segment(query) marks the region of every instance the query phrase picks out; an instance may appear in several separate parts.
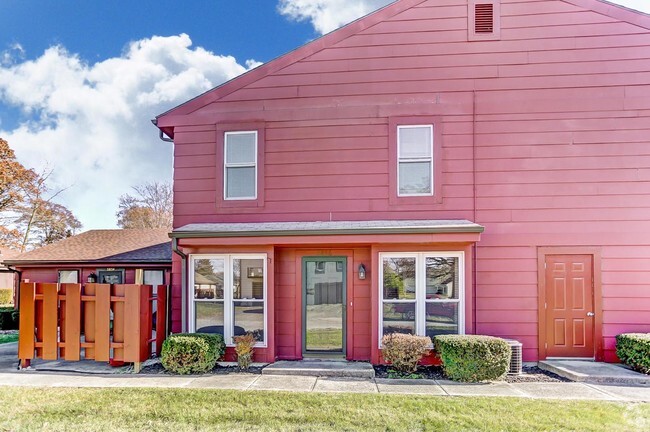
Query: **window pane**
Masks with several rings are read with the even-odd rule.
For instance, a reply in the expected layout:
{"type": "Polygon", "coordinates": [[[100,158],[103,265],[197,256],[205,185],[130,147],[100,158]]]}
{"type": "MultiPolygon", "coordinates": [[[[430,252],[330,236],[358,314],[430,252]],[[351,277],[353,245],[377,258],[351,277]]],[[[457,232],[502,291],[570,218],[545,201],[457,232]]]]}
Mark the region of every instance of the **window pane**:
{"type": "Polygon", "coordinates": [[[426,299],[459,299],[459,284],[458,257],[426,257],[426,299]]]}
{"type": "Polygon", "coordinates": [[[152,285],[155,287],[164,284],[164,272],[161,270],[144,270],[143,281],[145,285],[152,285]]]}
{"type": "Polygon", "coordinates": [[[198,333],[213,333],[224,334],[224,302],[194,302],[195,306],[195,331],[198,333]]]}
{"type": "Polygon", "coordinates": [[[415,289],[416,283],[415,278],[416,258],[383,258],[383,299],[415,299],[415,289]]]}
{"type": "Polygon", "coordinates": [[[199,299],[224,299],[224,268],[225,264],[223,259],[196,259],[194,262],[194,298],[199,299]]]}
{"type": "Polygon", "coordinates": [[[233,259],[233,299],[263,299],[264,273],[263,275],[264,264],[264,260],[260,259],[233,259]]]}
{"type": "Polygon", "coordinates": [[[226,134],[226,164],[237,163],[255,163],[256,143],[256,134],[253,132],[249,133],[226,134]]]}
{"type": "Polygon", "coordinates": [[[234,336],[245,335],[248,331],[254,335],[256,340],[262,342],[264,339],[264,303],[260,301],[258,302],[246,302],[236,301],[234,304],[234,336]]]}
{"type": "Polygon", "coordinates": [[[398,129],[399,133],[399,158],[416,158],[431,157],[432,153],[431,127],[403,127],[398,129]]]}
{"type": "Polygon", "coordinates": [[[452,334],[458,334],[458,311],[459,303],[453,302],[430,302],[426,304],[426,335],[432,338],[437,335],[452,334]]]}
{"type": "Polygon", "coordinates": [[[414,302],[402,303],[395,303],[385,302],[383,305],[383,334],[398,333],[415,334],[415,311],[416,305],[414,302]]]}
{"type": "Polygon", "coordinates": [[[59,271],[59,283],[79,283],[78,272],[77,270],[63,270],[59,271]]]}
{"type": "Polygon", "coordinates": [[[235,168],[226,168],[226,184],[227,182],[226,191],[226,198],[252,198],[256,196],[255,167],[239,167],[235,168]]]}
{"type": "Polygon", "coordinates": [[[431,162],[399,162],[399,195],[416,194],[424,194],[431,193],[431,162]]]}

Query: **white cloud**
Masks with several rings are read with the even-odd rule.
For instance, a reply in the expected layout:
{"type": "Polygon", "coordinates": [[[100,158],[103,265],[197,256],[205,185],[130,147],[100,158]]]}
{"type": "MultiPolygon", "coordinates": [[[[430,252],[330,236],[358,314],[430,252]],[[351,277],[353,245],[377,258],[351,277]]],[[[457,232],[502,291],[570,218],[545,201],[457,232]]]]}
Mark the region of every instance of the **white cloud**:
{"type": "Polygon", "coordinates": [[[638,10],[646,13],[650,13],[650,1],[646,0],[607,0],[616,3],[617,3],[626,7],[638,10]]]}
{"type": "Polygon", "coordinates": [[[394,1],[395,0],[279,0],[278,9],[280,13],[296,21],[310,21],[313,26],[318,33],[324,34],[329,32],[394,1]]]}
{"type": "MultiPolygon", "coordinates": [[[[159,140],[157,131],[150,121],[156,115],[246,71],[247,67],[240,64],[233,57],[216,55],[199,47],[193,48],[189,36],[182,34],[170,37],[154,37],[130,43],[120,57],[89,64],[60,46],[51,47],[35,60],[0,65],[0,102],[19,108],[32,119],[11,130],[0,130],[0,136],[7,140],[25,166],[41,169],[47,165],[56,169],[52,178],[58,187],[74,185],[61,195],[61,201],[77,214],[86,229],[114,226],[119,195],[129,191],[130,186],[153,180],[171,180],[172,145],[159,140]]],[[[250,60],[249,67],[258,63],[250,60]]]]}

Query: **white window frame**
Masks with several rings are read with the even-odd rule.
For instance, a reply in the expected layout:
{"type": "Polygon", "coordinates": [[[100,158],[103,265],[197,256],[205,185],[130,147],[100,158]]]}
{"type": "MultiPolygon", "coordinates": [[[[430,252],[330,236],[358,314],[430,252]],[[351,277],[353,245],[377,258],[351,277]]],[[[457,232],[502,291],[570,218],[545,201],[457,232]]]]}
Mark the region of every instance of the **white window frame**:
{"type": "Polygon", "coordinates": [[[426,303],[458,303],[458,334],[465,334],[465,254],[461,251],[435,251],[433,252],[385,252],[379,253],[378,286],[379,293],[378,316],[379,321],[378,332],[378,344],[380,349],[382,348],[383,326],[383,305],[385,302],[392,303],[411,303],[415,302],[415,321],[416,335],[422,336],[426,336],[426,303]],[[384,258],[416,258],[416,296],[415,301],[408,299],[398,300],[384,299],[383,286],[383,262],[384,258]],[[458,258],[458,294],[459,299],[444,299],[426,300],[426,257],[458,258]]]}
{"type": "Polygon", "coordinates": [[[400,197],[425,196],[434,196],[434,136],[434,125],[430,124],[423,124],[419,125],[397,125],[397,174],[397,196],[400,197]],[[429,162],[430,164],[430,185],[429,183],[430,192],[426,193],[400,193],[400,163],[429,162]],[[416,128],[429,128],[431,140],[429,144],[431,151],[429,157],[409,158],[401,157],[401,150],[400,129],[413,129],[416,128]]]}
{"type": "Polygon", "coordinates": [[[269,327],[268,329],[267,296],[267,279],[268,275],[267,268],[267,254],[192,254],[189,261],[188,294],[190,301],[188,327],[189,332],[196,332],[195,313],[195,302],[215,302],[221,300],[209,299],[194,299],[194,275],[195,261],[199,259],[213,259],[224,260],[224,297],[223,301],[224,307],[224,339],[226,346],[231,347],[235,346],[233,339],[234,333],[234,301],[247,301],[247,299],[233,299],[233,259],[258,259],[263,261],[263,303],[264,315],[263,319],[264,327],[264,341],[255,343],[255,347],[262,348],[266,348],[267,346],[269,327]]]}
{"type": "Polygon", "coordinates": [[[223,196],[225,201],[257,200],[258,191],[258,154],[259,138],[257,130],[250,130],[246,131],[236,131],[224,132],[224,148],[223,159],[224,163],[223,174],[223,196]],[[228,137],[231,135],[242,135],[245,134],[254,134],[255,140],[254,163],[228,163],[227,159],[228,141],[228,137]],[[228,189],[228,168],[250,168],[254,168],[254,188],[255,192],[253,196],[247,197],[228,197],[227,191],[228,189]]]}

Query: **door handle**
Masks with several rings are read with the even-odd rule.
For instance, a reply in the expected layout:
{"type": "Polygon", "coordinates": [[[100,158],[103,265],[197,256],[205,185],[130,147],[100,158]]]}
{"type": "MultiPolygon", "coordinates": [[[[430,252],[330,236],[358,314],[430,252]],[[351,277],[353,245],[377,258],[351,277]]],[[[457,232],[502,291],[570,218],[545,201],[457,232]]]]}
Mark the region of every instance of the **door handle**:
{"type": "Polygon", "coordinates": [[[592,317],[596,315],[595,314],[594,312],[588,312],[587,315],[588,317],[592,317]]]}

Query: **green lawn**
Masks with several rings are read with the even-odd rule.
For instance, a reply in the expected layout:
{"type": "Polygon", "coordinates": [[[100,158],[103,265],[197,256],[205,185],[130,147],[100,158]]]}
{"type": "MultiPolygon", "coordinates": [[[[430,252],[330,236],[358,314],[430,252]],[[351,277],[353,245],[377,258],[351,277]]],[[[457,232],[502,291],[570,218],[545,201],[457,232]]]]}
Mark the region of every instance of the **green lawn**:
{"type": "Polygon", "coordinates": [[[331,394],[175,389],[81,389],[0,387],[0,430],[69,430],[90,431],[145,430],[158,431],[217,430],[348,430],[535,431],[641,431],[650,428],[650,404],[624,404],[590,401],[546,401],[517,398],[475,398],[356,394],[331,394]]]}
{"type": "Polygon", "coordinates": [[[19,341],[18,340],[18,334],[0,334],[0,344],[1,344],[19,341]]]}

